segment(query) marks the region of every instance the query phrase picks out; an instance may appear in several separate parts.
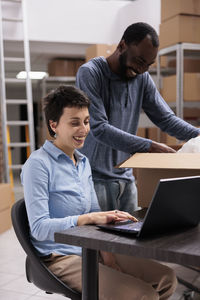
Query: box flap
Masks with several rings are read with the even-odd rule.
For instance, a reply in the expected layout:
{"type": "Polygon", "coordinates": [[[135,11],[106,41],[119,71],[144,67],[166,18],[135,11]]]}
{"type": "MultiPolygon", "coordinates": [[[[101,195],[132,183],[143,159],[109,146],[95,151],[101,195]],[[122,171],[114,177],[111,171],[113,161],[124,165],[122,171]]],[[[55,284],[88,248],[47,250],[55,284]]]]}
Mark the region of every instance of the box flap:
{"type": "Polygon", "coordinates": [[[131,157],[127,160],[118,165],[117,167],[122,168],[144,168],[165,169],[200,169],[200,153],[136,153],[131,157]]]}

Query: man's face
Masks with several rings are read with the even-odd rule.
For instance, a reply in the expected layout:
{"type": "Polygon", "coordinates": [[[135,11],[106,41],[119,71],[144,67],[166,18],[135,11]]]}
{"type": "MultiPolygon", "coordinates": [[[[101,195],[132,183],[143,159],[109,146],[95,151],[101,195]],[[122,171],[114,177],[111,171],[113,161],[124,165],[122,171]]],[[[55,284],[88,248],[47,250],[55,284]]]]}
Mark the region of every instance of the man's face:
{"type": "Polygon", "coordinates": [[[156,58],[158,50],[158,48],[153,46],[150,38],[149,37],[145,37],[140,43],[136,45],[133,43],[129,45],[125,45],[125,49],[124,49],[119,57],[119,73],[120,77],[124,80],[128,80],[133,78],[138,75],[136,74],[141,74],[147,71],[150,65],[153,64],[156,58]]]}

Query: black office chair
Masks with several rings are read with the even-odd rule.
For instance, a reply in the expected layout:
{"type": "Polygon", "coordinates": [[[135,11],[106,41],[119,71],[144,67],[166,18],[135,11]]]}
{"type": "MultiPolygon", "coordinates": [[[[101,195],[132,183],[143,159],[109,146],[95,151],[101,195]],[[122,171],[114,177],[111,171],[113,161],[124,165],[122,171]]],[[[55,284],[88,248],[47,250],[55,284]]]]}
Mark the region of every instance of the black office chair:
{"type": "MultiPolygon", "coordinates": [[[[177,275],[178,282],[182,285],[188,289],[183,292],[183,299],[186,300],[191,300],[196,299],[196,295],[198,295],[198,300],[200,296],[200,288],[189,282],[185,280],[178,276],[177,275]]],[[[200,273],[200,269],[198,268],[193,267],[189,266],[185,266],[185,267],[194,271],[197,273],[200,273]]]]}
{"type": "Polygon", "coordinates": [[[35,284],[39,289],[44,290],[48,294],[56,293],[72,299],[73,300],[80,300],[82,295],[78,292],[73,290],[64,283],[51,272],[46,266],[38,255],[36,250],[33,246],[30,240],[28,219],[27,216],[24,199],[21,199],[14,204],[11,211],[12,223],[17,237],[20,243],[27,255],[26,262],[26,274],[27,280],[31,283],[35,284]]]}

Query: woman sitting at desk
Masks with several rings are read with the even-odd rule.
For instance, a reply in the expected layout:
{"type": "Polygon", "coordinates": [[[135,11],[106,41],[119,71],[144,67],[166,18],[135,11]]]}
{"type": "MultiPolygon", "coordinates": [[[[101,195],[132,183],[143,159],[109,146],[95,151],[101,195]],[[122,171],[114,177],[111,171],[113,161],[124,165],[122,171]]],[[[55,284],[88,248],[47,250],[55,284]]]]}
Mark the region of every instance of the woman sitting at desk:
{"type": "MultiPolygon", "coordinates": [[[[72,288],[80,292],[82,288],[81,271],[82,266],[81,257],[81,248],[74,246],[54,243],[54,233],[62,231],[72,227],[87,224],[100,224],[129,219],[136,220],[129,213],[121,211],[111,211],[101,212],[98,203],[93,184],[90,166],[87,158],[77,150],[82,147],[90,129],[89,122],[89,114],[88,110],[90,102],[86,95],[75,87],[69,86],[61,86],[44,98],[44,111],[49,132],[54,141],[46,141],[40,149],[33,152],[23,166],[21,177],[24,188],[24,194],[30,229],[32,243],[50,270],[58,277],[72,288]]],[[[99,299],[134,300],[168,299],[175,289],[176,285],[176,278],[173,271],[166,266],[150,260],[101,252],[101,258],[99,264],[99,299]]]]}

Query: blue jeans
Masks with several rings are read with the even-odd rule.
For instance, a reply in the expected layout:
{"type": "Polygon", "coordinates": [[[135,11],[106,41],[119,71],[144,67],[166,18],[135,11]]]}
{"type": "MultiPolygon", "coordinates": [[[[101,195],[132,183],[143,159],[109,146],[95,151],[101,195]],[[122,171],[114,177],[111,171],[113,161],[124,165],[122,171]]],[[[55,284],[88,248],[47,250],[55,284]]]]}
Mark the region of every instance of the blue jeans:
{"type": "Polygon", "coordinates": [[[94,186],[97,196],[100,207],[102,211],[113,210],[117,209],[129,212],[129,213],[133,213],[138,207],[137,190],[135,183],[135,182],[113,181],[102,181],[94,180],[94,186]]]}

